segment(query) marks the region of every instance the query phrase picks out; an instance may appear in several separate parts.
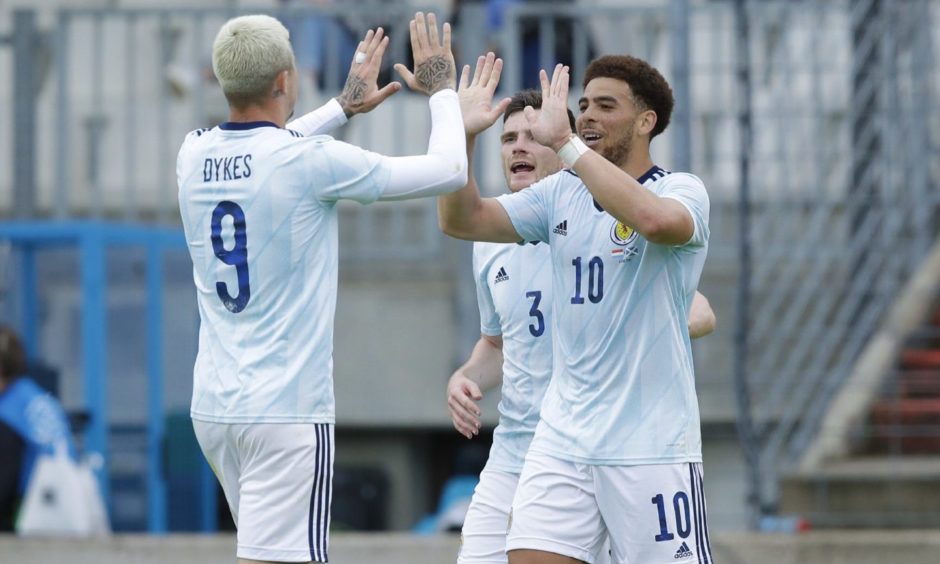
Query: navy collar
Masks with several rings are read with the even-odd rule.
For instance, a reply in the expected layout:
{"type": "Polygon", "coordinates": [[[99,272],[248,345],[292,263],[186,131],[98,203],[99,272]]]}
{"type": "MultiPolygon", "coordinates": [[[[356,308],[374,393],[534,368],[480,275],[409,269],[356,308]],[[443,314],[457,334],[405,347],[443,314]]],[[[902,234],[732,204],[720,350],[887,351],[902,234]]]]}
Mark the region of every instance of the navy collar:
{"type": "Polygon", "coordinates": [[[541,242],[539,241],[527,241],[529,242],[524,241],[520,241],[516,243],[516,244],[520,246],[524,246],[527,243],[533,245],[533,246],[538,244],[541,242]]]}
{"type": "Polygon", "coordinates": [[[641,184],[643,184],[649,180],[655,178],[660,177],[665,175],[666,173],[662,168],[654,164],[652,168],[651,168],[636,180],[641,184]]]}
{"type": "Polygon", "coordinates": [[[264,127],[269,127],[280,128],[275,124],[268,121],[254,121],[252,122],[224,122],[218,126],[220,129],[230,131],[241,131],[264,127]]]}
{"type": "MultiPolygon", "coordinates": [[[[662,168],[654,164],[653,166],[636,180],[642,185],[643,184],[651,179],[658,178],[663,176],[667,173],[662,168]]],[[[600,213],[605,211],[597,201],[598,200],[592,198],[594,206],[600,213]]]]}

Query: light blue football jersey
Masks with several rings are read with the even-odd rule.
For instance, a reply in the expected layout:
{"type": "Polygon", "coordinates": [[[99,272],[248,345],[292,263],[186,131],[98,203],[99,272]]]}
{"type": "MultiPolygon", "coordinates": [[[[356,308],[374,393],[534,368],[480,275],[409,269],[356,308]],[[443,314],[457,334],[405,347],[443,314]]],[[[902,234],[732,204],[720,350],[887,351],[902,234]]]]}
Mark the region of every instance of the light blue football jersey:
{"type": "Polygon", "coordinates": [[[491,468],[512,473],[520,473],[539,419],[539,410],[552,373],[552,278],[551,255],[548,246],[543,243],[512,244],[482,243],[474,243],[473,263],[481,321],[481,332],[487,335],[501,335],[503,342],[503,375],[500,401],[498,406],[499,416],[487,465],[491,468]]]}
{"type": "Polygon", "coordinates": [[[333,325],[337,288],[337,200],[348,199],[366,203],[376,200],[386,188],[390,174],[379,155],[324,136],[307,137],[267,122],[223,124],[210,130],[196,130],[185,137],[177,161],[180,212],[191,257],[201,321],[191,412],[193,419],[224,423],[333,423],[335,415],[332,376],[333,325]]]}
{"type": "Polygon", "coordinates": [[[694,235],[686,244],[679,246],[654,245],[604,211],[573,171],[561,171],[518,193],[499,197],[520,237],[549,243],[552,253],[555,339],[553,375],[541,409],[541,420],[530,448],[563,459],[589,464],[630,465],[701,461],[701,434],[690,341],[687,326],[687,315],[707,254],[709,202],[705,187],[697,177],[683,173],[667,173],[656,166],[637,180],[658,196],[673,198],[687,207],[694,221],[694,235]]]}

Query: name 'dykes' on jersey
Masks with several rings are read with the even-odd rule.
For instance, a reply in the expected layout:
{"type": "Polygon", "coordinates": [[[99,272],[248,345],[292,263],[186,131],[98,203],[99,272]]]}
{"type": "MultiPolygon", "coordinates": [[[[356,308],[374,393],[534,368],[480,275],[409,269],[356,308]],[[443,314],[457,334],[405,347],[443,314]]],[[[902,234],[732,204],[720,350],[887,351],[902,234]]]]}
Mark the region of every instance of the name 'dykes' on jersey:
{"type": "Polygon", "coordinates": [[[250,178],[252,172],[251,167],[252,153],[240,155],[221,157],[208,157],[204,159],[203,172],[203,182],[215,182],[237,180],[250,178]]]}
{"type": "Polygon", "coordinates": [[[192,262],[201,321],[198,353],[195,366],[191,416],[197,420],[224,423],[334,423],[335,413],[332,377],[333,323],[337,290],[338,250],[338,200],[349,199],[364,203],[374,202],[386,188],[390,172],[378,155],[324,136],[306,137],[268,122],[228,123],[186,135],[177,160],[180,212],[192,262]]]}

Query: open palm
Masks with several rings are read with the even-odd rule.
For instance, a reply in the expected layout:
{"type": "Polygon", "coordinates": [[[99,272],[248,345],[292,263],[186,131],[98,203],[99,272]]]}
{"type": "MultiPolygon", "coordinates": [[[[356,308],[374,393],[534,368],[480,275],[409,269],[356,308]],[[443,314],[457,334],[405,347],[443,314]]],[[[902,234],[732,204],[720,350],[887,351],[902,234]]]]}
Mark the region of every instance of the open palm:
{"type": "Polygon", "coordinates": [[[505,98],[494,105],[493,100],[494,93],[498,85],[503,63],[501,59],[495,57],[494,53],[490,52],[485,56],[480,56],[477,61],[477,65],[471,81],[469,64],[463,67],[458,88],[458,93],[465,129],[468,136],[474,136],[490,127],[505,110],[511,98],[505,98]]]}
{"type": "Polygon", "coordinates": [[[542,90],[542,105],[541,110],[538,114],[532,107],[525,107],[525,116],[530,127],[533,139],[542,145],[550,147],[557,151],[566,143],[572,134],[567,113],[568,109],[569,67],[558,64],[555,69],[550,83],[545,69],[540,71],[540,78],[542,90]]]}
{"type": "Polygon", "coordinates": [[[382,88],[378,87],[377,80],[384,54],[388,44],[388,37],[384,35],[384,30],[380,27],[375,31],[369,30],[362,42],[358,45],[356,54],[362,58],[358,61],[354,57],[342,94],[337,98],[347,116],[369,112],[390,96],[401,89],[401,83],[393,82],[382,88]]]}

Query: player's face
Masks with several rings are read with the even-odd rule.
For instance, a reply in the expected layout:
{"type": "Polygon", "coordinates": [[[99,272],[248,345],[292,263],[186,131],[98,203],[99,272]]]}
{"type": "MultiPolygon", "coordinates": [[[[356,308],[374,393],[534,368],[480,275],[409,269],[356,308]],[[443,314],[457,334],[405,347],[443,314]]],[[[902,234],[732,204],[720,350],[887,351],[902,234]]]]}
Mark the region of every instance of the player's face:
{"type": "Polygon", "coordinates": [[[504,124],[501,139],[501,153],[505,177],[509,188],[513,193],[525,188],[537,181],[562,169],[562,163],[555,152],[550,148],[540,144],[533,139],[523,112],[519,111],[510,115],[504,124]]]}
{"type": "Polygon", "coordinates": [[[637,123],[640,115],[629,85],[621,80],[605,77],[592,79],[587,85],[583,96],[579,102],[580,114],[577,118],[576,125],[578,133],[587,146],[619,166],[627,162],[633,144],[641,139],[637,136],[637,123]]]}

